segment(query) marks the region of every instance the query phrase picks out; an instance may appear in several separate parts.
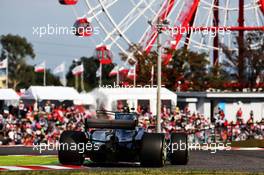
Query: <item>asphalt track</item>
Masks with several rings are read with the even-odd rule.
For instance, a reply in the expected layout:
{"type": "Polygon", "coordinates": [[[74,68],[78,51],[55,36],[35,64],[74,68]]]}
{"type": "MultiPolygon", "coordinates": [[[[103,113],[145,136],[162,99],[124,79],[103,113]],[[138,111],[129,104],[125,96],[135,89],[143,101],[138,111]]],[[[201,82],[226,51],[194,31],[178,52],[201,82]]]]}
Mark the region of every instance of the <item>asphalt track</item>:
{"type": "MultiPolygon", "coordinates": [[[[262,150],[255,151],[249,150],[244,151],[240,150],[241,151],[219,151],[215,153],[211,153],[208,151],[191,151],[190,154],[189,161],[188,165],[184,166],[173,166],[168,164],[164,167],[165,169],[186,170],[211,171],[211,170],[224,171],[252,172],[264,172],[264,151],[262,150]]],[[[0,147],[0,155],[52,155],[56,154],[56,151],[47,151],[40,154],[37,150],[33,151],[33,147],[0,147]]],[[[130,164],[122,163],[120,164],[88,164],[84,166],[89,170],[94,169],[116,169],[141,168],[136,164],[130,164]]]]}

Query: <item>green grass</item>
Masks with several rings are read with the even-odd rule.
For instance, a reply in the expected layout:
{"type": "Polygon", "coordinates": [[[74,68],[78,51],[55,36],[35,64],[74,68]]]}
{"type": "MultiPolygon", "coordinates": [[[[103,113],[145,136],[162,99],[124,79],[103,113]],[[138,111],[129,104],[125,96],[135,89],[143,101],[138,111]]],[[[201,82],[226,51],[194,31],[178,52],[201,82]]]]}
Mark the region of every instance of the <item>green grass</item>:
{"type": "Polygon", "coordinates": [[[260,140],[250,139],[249,140],[243,141],[233,141],[231,144],[232,147],[257,147],[264,148],[264,140],[260,140]]]}
{"type": "MultiPolygon", "coordinates": [[[[116,169],[118,168],[111,169],[105,168],[101,169],[95,168],[83,170],[74,170],[42,171],[7,171],[1,172],[0,170],[0,175],[87,175],[142,175],[218,175],[222,174],[227,175],[231,174],[232,175],[252,175],[258,173],[248,173],[238,172],[226,171],[228,172],[220,171],[195,171],[181,170],[174,168],[168,168],[126,168],[116,169]]],[[[0,165],[4,166],[33,165],[47,165],[58,164],[58,160],[57,156],[0,156],[0,165]]],[[[264,173],[261,174],[264,175],[264,173]]]]}
{"type": "Polygon", "coordinates": [[[97,170],[75,171],[30,171],[6,172],[0,172],[0,175],[51,175],[218,175],[222,174],[227,175],[255,175],[259,173],[249,173],[237,172],[233,172],[227,171],[229,172],[217,171],[190,171],[170,170],[165,169],[161,168],[163,169],[136,169],[116,170],[108,169],[101,170],[97,170]]]}
{"type": "Polygon", "coordinates": [[[0,166],[12,166],[35,165],[49,165],[58,164],[58,160],[57,156],[0,156],[0,166]]]}

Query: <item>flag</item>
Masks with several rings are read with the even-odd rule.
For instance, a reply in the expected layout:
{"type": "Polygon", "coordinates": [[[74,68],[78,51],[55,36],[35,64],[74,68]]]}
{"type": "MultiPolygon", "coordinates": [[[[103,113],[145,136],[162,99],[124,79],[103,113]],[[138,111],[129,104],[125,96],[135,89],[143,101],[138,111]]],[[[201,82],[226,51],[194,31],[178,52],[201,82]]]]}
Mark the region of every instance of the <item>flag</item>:
{"type": "Polygon", "coordinates": [[[72,74],[76,76],[77,75],[79,75],[83,73],[84,72],[84,68],[82,63],[81,65],[77,66],[72,70],[72,74]]]}
{"type": "Polygon", "coordinates": [[[4,69],[7,68],[8,61],[6,60],[8,59],[5,59],[1,61],[0,64],[0,69],[4,69]]]}
{"type": "Polygon", "coordinates": [[[151,86],[153,86],[154,78],[154,66],[152,66],[151,71],[151,86]]]}
{"type": "Polygon", "coordinates": [[[128,73],[127,78],[132,79],[134,79],[136,75],[135,66],[134,66],[130,68],[128,73]]]}
{"type": "Polygon", "coordinates": [[[151,76],[153,80],[154,74],[154,66],[152,66],[151,71],[151,76]]]}
{"type": "Polygon", "coordinates": [[[58,65],[53,71],[54,74],[57,74],[65,71],[65,63],[61,63],[63,64],[58,65]]]}
{"type": "Polygon", "coordinates": [[[43,62],[40,64],[35,66],[34,71],[37,72],[44,72],[45,70],[45,62],[43,62]]]}
{"type": "Polygon", "coordinates": [[[152,66],[151,71],[151,80],[155,79],[154,78],[154,66],[152,66]]]}
{"type": "Polygon", "coordinates": [[[101,77],[101,69],[100,71],[101,67],[100,66],[96,72],[96,77],[101,77]]]}
{"type": "Polygon", "coordinates": [[[127,67],[123,66],[119,68],[119,73],[125,75],[127,75],[129,71],[129,69],[127,67]]]}
{"type": "Polygon", "coordinates": [[[115,66],[111,71],[109,74],[109,77],[116,76],[117,75],[119,70],[119,66],[115,66]]]}

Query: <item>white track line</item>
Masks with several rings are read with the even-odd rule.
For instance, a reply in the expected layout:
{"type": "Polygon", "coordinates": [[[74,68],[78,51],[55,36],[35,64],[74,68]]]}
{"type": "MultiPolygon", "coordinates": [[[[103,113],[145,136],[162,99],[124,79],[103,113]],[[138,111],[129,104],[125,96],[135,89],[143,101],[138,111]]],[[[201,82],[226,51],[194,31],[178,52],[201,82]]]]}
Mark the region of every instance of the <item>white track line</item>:
{"type": "Polygon", "coordinates": [[[17,171],[28,170],[32,170],[29,168],[22,167],[16,166],[0,166],[0,168],[11,171],[17,171]]]}
{"type": "Polygon", "coordinates": [[[214,150],[229,151],[234,151],[232,150],[239,151],[264,151],[264,148],[254,147],[212,147],[196,146],[189,146],[189,148],[188,146],[189,150],[195,150],[193,151],[198,150],[205,151],[210,150],[214,150]]]}
{"type": "Polygon", "coordinates": [[[236,149],[236,147],[232,147],[231,150],[235,150],[248,151],[259,151],[263,150],[264,152],[264,148],[252,147],[253,148],[248,147],[250,148],[241,148],[237,147],[236,149]]]}
{"type": "Polygon", "coordinates": [[[41,165],[41,167],[49,168],[52,169],[57,170],[61,170],[66,169],[64,170],[69,169],[75,169],[73,168],[63,166],[51,165],[41,165]]]}

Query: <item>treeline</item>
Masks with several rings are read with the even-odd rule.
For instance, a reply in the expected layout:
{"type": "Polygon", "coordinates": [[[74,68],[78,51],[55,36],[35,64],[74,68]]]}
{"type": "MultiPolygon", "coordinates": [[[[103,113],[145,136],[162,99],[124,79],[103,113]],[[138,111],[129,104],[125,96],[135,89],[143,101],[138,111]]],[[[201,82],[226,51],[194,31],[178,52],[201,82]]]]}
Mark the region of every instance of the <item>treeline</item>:
{"type": "MultiPolygon", "coordinates": [[[[162,84],[171,90],[186,91],[202,91],[210,89],[214,89],[236,91],[241,91],[245,88],[251,89],[264,88],[263,80],[264,66],[264,32],[253,32],[247,34],[243,43],[243,47],[240,44],[238,39],[236,42],[237,48],[243,48],[244,59],[243,64],[241,64],[237,51],[230,51],[227,46],[221,45],[222,50],[225,55],[223,61],[216,67],[211,66],[208,54],[194,52],[184,48],[179,49],[175,51],[169,51],[173,54],[172,59],[167,65],[163,65],[162,70],[162,84]]],[[[25,59],[35,59],[35,54],[32,45],[25,38],[15,35],[2,35],[0,39],[1,47],[1,54],[0,61],[8,58],[9,62],[8,66],[9,72],[9,87],[16,89],[26,88],[32,85],[43,85],[43,80],[42,75],[34,72],[34,66],[28,65],[25,59]]],[[[155,85],[156,82],[156,67],[157,53],[154,51],[147,55],[145,53],[141,54],[136,51],[141,48],[135,45],[128,50],[134,52],[134,56],[137,60],[136,74],[137,76],[137,84],[144,85],[150,85],[152,77],[155,85]],[[154,69],[154,76],[151,75],[154,69]]],[[[85,91],[98,86],[98,77],[96,73],[99,68],[99,62],[97,58],[93,57],[82,57],[78,60],[83,64],[85,70],[83,75],[85,91]]],[[[110,72],[115,66],[115,64],[103,65],[102,78],[103,85],[109,84],[113,84],[117,78],[108,76],[110,72]]],[[[46,70],[47,80],[47,85],[61,85],[58,77],[52,74],[52,70],[46,70]]],[[[75,86],[76,80],[72,74],[72,70],[77,64],[73,61],[69,68],[67,75],[67,86],[75,86]]],[[[128,79],[124,76],[119,77],[122,83],[133,84],[133,80],[128,79]]],[[[123,60],[127,59],[125,55],[121,53],[120,55],[123,60]]]]}

